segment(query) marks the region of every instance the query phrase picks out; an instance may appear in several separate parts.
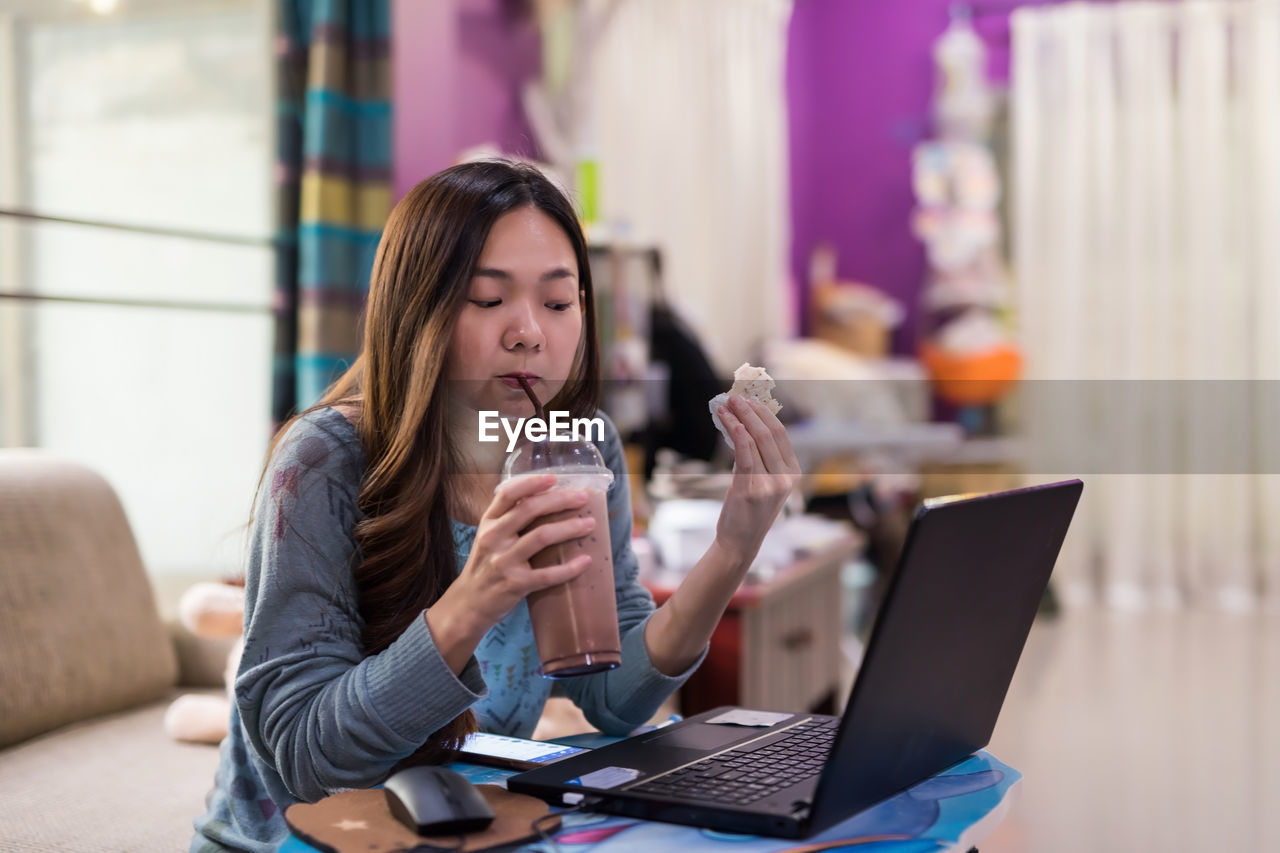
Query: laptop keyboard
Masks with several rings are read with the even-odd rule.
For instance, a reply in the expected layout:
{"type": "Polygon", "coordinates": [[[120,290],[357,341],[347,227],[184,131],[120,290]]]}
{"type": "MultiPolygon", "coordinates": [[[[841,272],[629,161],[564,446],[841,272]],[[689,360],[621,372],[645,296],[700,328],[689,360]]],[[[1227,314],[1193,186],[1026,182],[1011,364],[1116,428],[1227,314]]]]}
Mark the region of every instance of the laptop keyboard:
{"type": "Polygon", "coordinates": [[[839,720],[811,720],[771,736],[709,757],[635,786],[629,791],[679,797],[693,797],[738,805],[745,805],[819,774],[823,767],[834,740],[839,720]]]}

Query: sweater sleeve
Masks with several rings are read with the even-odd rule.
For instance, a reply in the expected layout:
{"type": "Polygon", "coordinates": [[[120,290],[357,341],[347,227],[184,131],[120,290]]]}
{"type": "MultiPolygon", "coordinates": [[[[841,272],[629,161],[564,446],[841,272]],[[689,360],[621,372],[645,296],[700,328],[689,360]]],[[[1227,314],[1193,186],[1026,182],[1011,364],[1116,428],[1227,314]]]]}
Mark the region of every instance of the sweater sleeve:
{"type": "Polygon", "coordinates": [[[433,733],[487,693],[475,658],[455,677],[436,648],[423,618],[414,618],[401,636],[379,654],[365,657],[353,572],[357,551],[353,536],[364,459],[353,433],[344,442],[336,412],[331,420],[299,420],[282,440],[268,465],[255,509],[246,582],[245,649],[235,683],[235,698],[248,740],[260,759],[275,769],[290,792],[299,799],[312,802],[340,788],[369,787],[383,780],[394,764],[412,753],[433,733]]]}
{"type": "Polygon", "coordinates": [[[654,599],[638,579],[638,561],[631,546],[632,520],[628,473],[620,438],[614,424],[601,411],[606,427],[604,440],[596,443],[614,476],[607,495],[622,661],[619,668],[594,675],[556,681],[553,690],[572,699],[592,724],[607,735],[623,735],[648,721],[666,698],[682,685],[706,657],[706,648],[686,671],[674,676],[665,675],[652,665],[644,639],[645,626],[655,609],[654,599]]]}

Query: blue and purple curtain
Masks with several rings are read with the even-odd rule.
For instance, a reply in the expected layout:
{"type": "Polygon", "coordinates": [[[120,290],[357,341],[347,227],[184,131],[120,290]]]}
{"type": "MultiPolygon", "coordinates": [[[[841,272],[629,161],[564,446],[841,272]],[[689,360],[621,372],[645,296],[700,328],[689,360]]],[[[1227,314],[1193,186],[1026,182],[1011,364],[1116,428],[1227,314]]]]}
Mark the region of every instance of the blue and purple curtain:
{"type": "Polygon", "coordinates": [[[277,425],[318,399],[326,387],[348,367],[359,349],[358,322],[366,297],[373,257],[391,202],[390,14],[387,0],[278,0],[277,61],[278,84],[276,181],[279,217],[275,304],[276,328],[272,413],[277,425]]]}

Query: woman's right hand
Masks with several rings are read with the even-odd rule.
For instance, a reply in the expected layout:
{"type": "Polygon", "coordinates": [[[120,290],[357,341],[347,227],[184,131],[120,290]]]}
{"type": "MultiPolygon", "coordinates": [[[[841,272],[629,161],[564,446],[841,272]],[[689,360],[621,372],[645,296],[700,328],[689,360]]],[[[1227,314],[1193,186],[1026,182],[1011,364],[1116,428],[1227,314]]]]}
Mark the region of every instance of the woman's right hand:
{"type": "Polygon", "coordinates": [[[504,618],[530,593],[568,581],[585,571],[591,558],[582,554],[565,563],[534,569],[529,560],[546,547],[582,537],[595,527],[591,516],[575,517],[531,527],[537,518],[583,507],[588,495],[581,489],[555,488],[555,474],[523,476],[500,484],[479,522],[468,560],[458,577],[425,616],[436,643],[455,672],[459,672],[487,630],[504,618]],[[457,669],[452,664],[460,657],[457,669]]]}

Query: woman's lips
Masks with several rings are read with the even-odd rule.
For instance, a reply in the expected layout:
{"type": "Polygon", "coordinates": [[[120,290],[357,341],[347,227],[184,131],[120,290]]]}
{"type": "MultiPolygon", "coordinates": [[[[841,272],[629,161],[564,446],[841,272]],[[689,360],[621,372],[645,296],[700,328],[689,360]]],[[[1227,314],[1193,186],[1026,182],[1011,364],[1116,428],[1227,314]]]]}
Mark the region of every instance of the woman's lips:
{"type": "Polygon", "coordinates": [[[535,384],[540,378],[536,375],[524,373],[518,374],[507,374],[499,377],[504,384],[514,389],[522,389],[518,377],[522,377],[531,385],[535,384]]]}

